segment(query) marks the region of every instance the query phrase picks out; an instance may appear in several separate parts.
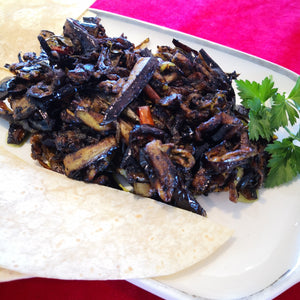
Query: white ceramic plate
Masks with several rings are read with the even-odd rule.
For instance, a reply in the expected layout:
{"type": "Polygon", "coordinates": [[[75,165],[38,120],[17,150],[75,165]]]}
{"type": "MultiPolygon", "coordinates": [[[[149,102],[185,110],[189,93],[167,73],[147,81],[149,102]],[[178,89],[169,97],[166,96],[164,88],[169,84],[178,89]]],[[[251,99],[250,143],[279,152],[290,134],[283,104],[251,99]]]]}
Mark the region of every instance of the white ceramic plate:
{"type": "MultiPolygon", "coordinates": [[[[227,193],[221,193],[199,198],[200,203],[206,210],[210,218],[228,226],[236,231],[231,241],[206,261],[180,273],[170,276],[151,279],[138,279],[129,281],[166,299],[193,299],[197,298],[220,299],[235,299],[252,296],[256,299],[273,298],[300,280],[300,215],[299,178],[289,184],[278,188],[260,191],[259,200],[251,204],[240,203],[236,204],[229,202],[227,193]]],[[[156,45],[172,45],[171,40],[175,38],[195,49],[204,48],[213,59],[227,72],[235,71],[241,74],[239,78],[260,81],[266,76],[272,75],[280,91],[290,91],[297,78],[297,74],[273,64],[234,50],[188,35],[132,19],[97,10],[90,10],[100,16],[109,36],[118,36],[123,33],[137,45],[147,37],[151,38],[149,46],[155,53],[156,45]]],[[[30,157],[30,145],[26,144],[22,147],[14,147],[13,152],[22,158],[33,163],[30,157]]],[[[7,125],[5,121],[0,120],[0,145],[12,150],[12,147],[6,145],[7,125]]]]}

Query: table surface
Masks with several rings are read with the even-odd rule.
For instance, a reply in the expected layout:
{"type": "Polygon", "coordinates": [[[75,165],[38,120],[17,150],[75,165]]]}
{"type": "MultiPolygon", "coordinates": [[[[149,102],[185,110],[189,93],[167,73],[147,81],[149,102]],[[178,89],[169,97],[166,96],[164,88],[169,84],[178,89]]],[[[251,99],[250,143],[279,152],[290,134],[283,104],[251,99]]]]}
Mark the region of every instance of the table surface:
{"type": "MultiPolygon", "coordinates": [[[[133,0],[119,1],[121,0],[107,1],[98,0],[90,7],[100,9],[145,21],[187,33],[263,58],[300,74],[300,2],[296,0],[259,0],[247,1],[197,0],[193,1],[179,0],[163,0],[157,1],[133,0]]],[[[0,299],[32,299],[70,299],[74,300],[87,299],[144,299],[154,300],[159,298],[125,281],[71,281],[36,278],[0,283],[0,299]]],[[[296,299],[300,298],[300,282],[276,298],[277,300],[296,299]]]]}

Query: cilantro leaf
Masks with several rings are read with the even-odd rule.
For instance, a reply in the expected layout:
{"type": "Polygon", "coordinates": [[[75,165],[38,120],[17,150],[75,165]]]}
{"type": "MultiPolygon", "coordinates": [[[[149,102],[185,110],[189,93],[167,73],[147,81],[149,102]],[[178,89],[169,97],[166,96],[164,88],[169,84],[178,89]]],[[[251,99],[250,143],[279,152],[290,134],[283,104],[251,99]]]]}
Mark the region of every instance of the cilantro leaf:
{"type": "Polygon", "coordinates": [[[291,180],[300,173],[300,163],[299,161],[300,147],[294,145],[292,138],[286,138],[281,141],[276,141],[272,144],[270,144],[264,149],[271,154],[271,158],[268,163],[268,166],[270,169],[268,176],[265,182],[265,187],[273,187],[287,182],[291,180]]]}
{"type": "Polygon", "coordinates": [[[246,104],[242,103],[246,108],[250,108],[246,106],[248,102],[247,100],[255,98],[258,94],[259,86],[259,84],[255,82],[252,82],[252,83],[248,80],[242,81],[244,80],[236,80],[237,87],[239,91],[239,93],[238,93],[241,98],[245,103],[246,104]]]}
{"type": "Polygon", "coordinates": [[[254,97],[252,100],[247,102],[248,108],[252,111],[256,113],[258,113],[262,106],[262,104],[259,98],[258,97],[254,97]]]}
{"type": "Polygon", "coordinates": [[[299,115],[297,111],[289,100],[285,98],[285,95],[277,94],[275,94],[272,99],[273,99],[273,104],[271,110],[271,123],[274,129],[279,129],[277,128],[288,126],[289,121],[293,126],[297,121],[297,117],[298,119],[299,115]]]}
{"type": "Polygon", "coordinates": [[[299,173],[300,175],[300,147],[295,145],[295,148],[292,155],[292,158],[295,162],[296,167],[298,175],[299,173]]]}
{"type": "Polygon", "coordinates": [[[275,95],[278,89],[276,88],[272,88],[274,87],[274,83],[271,77],[266,77],[262,82],[259,88],[259,93],[258,97],[260,98],[263,103],[265,102],[274,95],[275,95]]]}
{"type": "Polygon", "coordinates": [[[277,88],[273,88],[274,84],[274,83],[271,78],[266,77],[262,82],[261,84],[260,84],[256,82],[255,81],[251,82],[248,80],[242,81],[244,80],[236,80],[237,87],[239,91],[239,93],[238,93],[242,100],[242,104],[247,108],[251,108],[251,103],[254,99],[258,100],[259,99],[262,104],[265,102],[277,92],[277,88]]]}
{"type": "Polygon", "coordinates": [[[286,183],[292,180],[297,174],[294,169],[291,163],[291,161],[287,161],[284,165],[281,159],[278,159],[278,157],[270,159],[270,165],[272,165],[272,167],[269,172],[264,184],[265,187],[269,188],[281,185],[282,184],[286,183]]]}
{"type": "Polygon", "coordinates": [[[252,140],[257,140],[261,137],[267,140],[271,139],[273,135],[273,130],[269,129],[272,128],[271,123],[270,110],[263,106],[259,112],[251,111],[250,109],[249,116],[249,121],[248,125],[249,131],[249,138],[252,140]]]}
{"type": "Polygon", "coordinates": [[[295,138],[299,140],[300,142],[300,126],[298,130],[298,131],[295,136],[295,138]]]}
{"type": "Polygon", "coordinates": [[[249,109],[249,137],[253,140],[257,140],[261,137],[269,141],[272,137],[275,129],[272,124],[272,120],[271,116],[270,111],[266,104],[267,100],[275,96],[278,88],[274,88],[274,83],[271,77],[266,77],[260,84],[254,81],[252,83],[248,80],[236,80],[237,87],[239,92],[238,93],[242,100],[242,104],[245,108],[249,109]]]}
{"type": "Polygon", "coordinates": [[[288,97],[288,98],[293,100],[298,109],[300,108],[300,77],[298,77],[296,84],[290,93],[288,97]]]}

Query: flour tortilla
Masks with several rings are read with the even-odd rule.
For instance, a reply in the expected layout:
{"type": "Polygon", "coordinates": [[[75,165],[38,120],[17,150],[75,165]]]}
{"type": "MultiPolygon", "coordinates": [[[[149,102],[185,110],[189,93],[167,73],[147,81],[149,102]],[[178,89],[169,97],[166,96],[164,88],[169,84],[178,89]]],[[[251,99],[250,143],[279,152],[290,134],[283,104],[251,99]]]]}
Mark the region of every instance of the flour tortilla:
{"type": "Polygon", "coordinates": [[[188,267],[204,259],[215,251],[230,238],[232,231],[213,222],[209,219],[184,210],[172,207],[156,201],[106,187],[92,184],[88,184],[69,179],[65,176],[25,162],[5,149],[0,149],[0,267],[32,276],[66,279],[122,279],[152,277],[172,274],[188,267]]]}
{"type": "Polygon", "coordinates": [[[5,282],[15,280],[29,278],[30,276],[13,271],[5,269],[0,267],[0,282],[5,282]]]}

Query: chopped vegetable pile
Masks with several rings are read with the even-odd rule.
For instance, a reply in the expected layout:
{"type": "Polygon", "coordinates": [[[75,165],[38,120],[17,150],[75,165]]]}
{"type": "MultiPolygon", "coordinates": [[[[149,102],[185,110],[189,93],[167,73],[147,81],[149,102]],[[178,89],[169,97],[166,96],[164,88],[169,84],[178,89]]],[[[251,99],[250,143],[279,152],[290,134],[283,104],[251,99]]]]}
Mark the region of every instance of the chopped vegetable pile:
{"type": "MultiPolygon", "coordinates": [[[[203,215],[207,214],[194,197],[217,191],[229,191],[229,200],[236,202],[241,195],[249,200],[257,199],[257,189],[261,187],[268,171],[267,165],[274,146],[265,147],[274,140],[273,131],[278,128],[276,121],[272,131],[266,131],[264,113],[269,114],[269,110],[263,106],[265,100],[276,92],[271,82],[265,81],[262,86],[268,85],[268,90],[259,92],[264,98],[258,101],[255,92],[258,88],[249,82],[237,81],[243,101],[244,107],[236,104],[232,81],[238,77],[235,73],[225,73],[219,66],[203,49],[196,51],[174,39],[174,47],[158,46],[155,55],[146,47],[146,43],[136,46],[123,35],[116,38],[108,37],[98,18],[84,18],[82,22],[71,19],[66,20],[62,37],[43,29],[38,37],[42,50],[39,56],[31,52],[19,56],[19,62],[7,66],[14,76],[2,81],[0,92],[0,115],[10,121],[8,143],[19,144],[31,133],[32,158],[39,161],[42,166],[77,180],[120,188],[120,177],[125,177],[134,193],[152,198],[203,215]],[[248,125],[250,132],[250,140],[248,136],[248,125]],[[251,96],[256,101],[250,102],[251,96]]],[[[291,109],[287,104],[278,104],[277,108],[281,113],[281,106],[285,106],[289,117],[291,109]]],[[[281,102],[281,95],[277,94],[275,101],[281,102]]],[[[273,157],[269,164],[276,167],[273,157]]]]}

